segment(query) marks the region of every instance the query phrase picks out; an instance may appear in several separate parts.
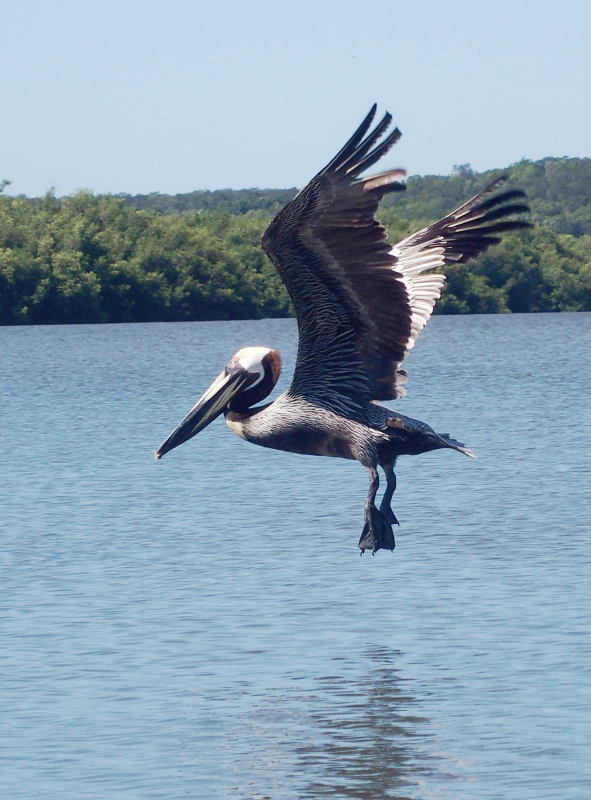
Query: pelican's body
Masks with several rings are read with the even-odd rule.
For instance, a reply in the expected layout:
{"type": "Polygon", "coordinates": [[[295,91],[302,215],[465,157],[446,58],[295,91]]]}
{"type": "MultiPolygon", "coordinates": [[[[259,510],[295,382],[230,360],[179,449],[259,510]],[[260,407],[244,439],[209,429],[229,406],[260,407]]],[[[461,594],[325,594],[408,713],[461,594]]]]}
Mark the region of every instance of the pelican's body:
{"type": "Polygon", "coordinates": [[[369,406],[359,420],[342,416],[301,398],[293,397],[287,392],[268,405],[243,412],[229,410],[225,412],[226,423],[231,430],[245,440],[258,445],[300,454],[337,457],[359,461],[366,466],[377,464],[384,466],[400,455],[412,455],[443,447],[455,446],[421,422],[376,404],[369,406]]]}
{"type": "MultiPolygon", "coordinates": [[[[396,482],[393,468],[399,455],[414,455],[442,448],[452,448],[471,456],[472,452],[446,435],[438,434],[426,424],[372,402],[359,409],[359,414],[344,416],[307,399],[293,394],[288,390],[270,404],[252,408],[227,406],[224,411],[226,423],[231,430],[246,441],[261,446],[306,455],[337,457],[360,461],[370,472],[371,488],[368,497],[370,519],[379,482],[376,466],[383,467],[387,477],[387,488],[379,510],[373,511],[373,520],[368,520],[359,544],[362,551],[366,549],[394,548],[394,538],[391,526],[398,523],[390,505],[396,482]]],[[[261,383],[261,388],[272,388],[272,380],[263,360],[261,368],[265,377],[261,383]]],[[[268,351],[268,361],[276,361],[280,357],[276,351],[268,351]]]]}
{"type": "Polygon", "coordinates": [[[375,105],[358,130],[329,164],[276,216],[262,239],[264,247],[288,288],[296,313],[300,336],[295,374],[290,388],[273,402],[259,406],[275,386],[282,366],[278,351],[259,346],[242,348],[155,454],[159,457],[196,434],[223,412],[229,429],[248,442],[288,452],[355,459],[369,470],[370,486],[365,505],[365,522],[359,543],[361,550],[394,549],[393,524],[398,524],[390,505],[396,485],[394,466],[398,457],[446,448],[473,455],[463,444],[377,402],[403,396],[406,372],[400,367],[430,315],[446,277],[431,270],[450,262],[466,261],[499,240],[495,234],[528,225],[508,217],[528,210],[525,205],[507,202],[523,195],[515,190],[487,197],[503,179],[496,180],[451,214],[392,247],[373,215],[383,194],[403,189],[400,169],[363,179],[358,175],[378,160],[400,136],[397,129],[379,142],[391,121],[389,114],[368,134],[375,111],[375,105]],[[379,509],[374,502],[379,485],[378,465],[386,472],[387,485],[379,509]]]}

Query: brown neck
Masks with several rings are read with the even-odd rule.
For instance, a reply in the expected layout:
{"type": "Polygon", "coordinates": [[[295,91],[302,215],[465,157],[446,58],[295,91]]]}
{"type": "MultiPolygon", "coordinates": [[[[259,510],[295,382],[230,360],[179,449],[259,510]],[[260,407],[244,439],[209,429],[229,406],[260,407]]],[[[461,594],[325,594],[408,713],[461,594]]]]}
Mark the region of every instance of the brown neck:
{"type": "Polygon", "coordinates": [[[275,384],[272,374],[265,370],[265,374],[262,380],[254,386],[246,389],[234,397],[229,404],[228,410],[243,413],[247,412],[252,406],[266,398],[273,388],[275,384]]]}
{"type": "Polygon", "coordinates": [[[263,405],[252,408],[246,408],[243,410],[235,409],[227,406],[224,411],[224,416],[226,420],[243,423],[247,420],[255,416],[270,406],[272,403],[270,402],[263,405]]]}

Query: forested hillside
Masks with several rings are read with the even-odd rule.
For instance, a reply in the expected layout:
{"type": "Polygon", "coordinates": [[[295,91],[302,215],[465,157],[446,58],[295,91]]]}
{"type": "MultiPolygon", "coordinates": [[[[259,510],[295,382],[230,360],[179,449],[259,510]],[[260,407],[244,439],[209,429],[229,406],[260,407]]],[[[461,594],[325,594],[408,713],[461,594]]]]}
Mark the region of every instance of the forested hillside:
{"type": "MultiPolygon", "coordinates": [[[[249,190],[198,191],[183,195],[97,196],[84,192],[58,199],[50,193],[42,198],[13,197],[0,193],[0,324],[94,322],[250,318],[287,315],[291,312],[285,290],[259,245],[260,236],[273,215],[293,196],[295,190],[249,190]]],[[[477,262],[447,268],[448,284],[437,310],[444,313],[591,310],[591,159],[550,158],[537,162],[522,161],[510,168],[510,185],[526,190],[535,228],[525,233],[506,235],[502,244],[488,251],[477,262]]],[[[388,197],[378,213],[394,241],[445,214],[483,186],[499,171],[477,174],[463,164],[450,176],[409,177],[407,191],[388,197]]]]}

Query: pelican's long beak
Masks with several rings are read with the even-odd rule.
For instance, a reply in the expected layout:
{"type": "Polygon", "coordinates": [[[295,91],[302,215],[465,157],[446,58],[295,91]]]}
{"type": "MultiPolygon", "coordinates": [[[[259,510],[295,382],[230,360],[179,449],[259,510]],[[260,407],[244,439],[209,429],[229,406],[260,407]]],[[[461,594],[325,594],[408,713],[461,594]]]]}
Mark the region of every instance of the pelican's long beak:
{"type": "Polygon", "coordinates": [[[230,400],[257,377],[244,371],[234,371],[228,374],[225,370],[219,375],[186,416],[155,452],[156,459],[160,459],[164,454],[193,437],[220,415],[230,400]]]}

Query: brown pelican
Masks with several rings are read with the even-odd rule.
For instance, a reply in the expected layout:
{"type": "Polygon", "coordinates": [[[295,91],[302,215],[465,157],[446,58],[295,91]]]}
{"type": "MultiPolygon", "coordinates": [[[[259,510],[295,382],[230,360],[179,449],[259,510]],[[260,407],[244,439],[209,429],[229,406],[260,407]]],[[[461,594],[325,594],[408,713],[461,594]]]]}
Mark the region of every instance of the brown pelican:
{"type": "Polygon", "coordinates": [[[397,128],[384,137],[392,119],[389,113],[370,131],[376,110],[375,105],[343,148],[271,222],[261,242],[289,291],[298,321],[299,341],[295,371],[290,388],[274,401],[260,406],[276,384],[282,367],[278,351],[261,346],[241,348],[156,453],[157,459],[195,435],[222,413],[230,429],[249,442],[290,452],[355,459],[367,468],[370,480],[359,547],[363,550],[395,549],[392,524],[399,524],[390,506],[396,483],[394,468],[397,458],[447,447],[473,457],[470,449],[446,434],[438,434],[426,424],[376,403],[402,397],[407,373],[400,367],[428,320],[446,277],[435,270],[449,263],[466,262],[499,241],[498,233],[529,226],[525,221],[509,218],[527,211],[520,190],[491,194],[507,177],[496,178],[456,210],[393,246],[387,242],[385,230],[373,217],[384,194],[401,190],[404,171],[397,169],[362,178],[361,174],[378,161],[402,135],[397,128]],[[378,466],[384,468],[387,484],[379,509],[374,502],[379,485],[378,466]]]}

